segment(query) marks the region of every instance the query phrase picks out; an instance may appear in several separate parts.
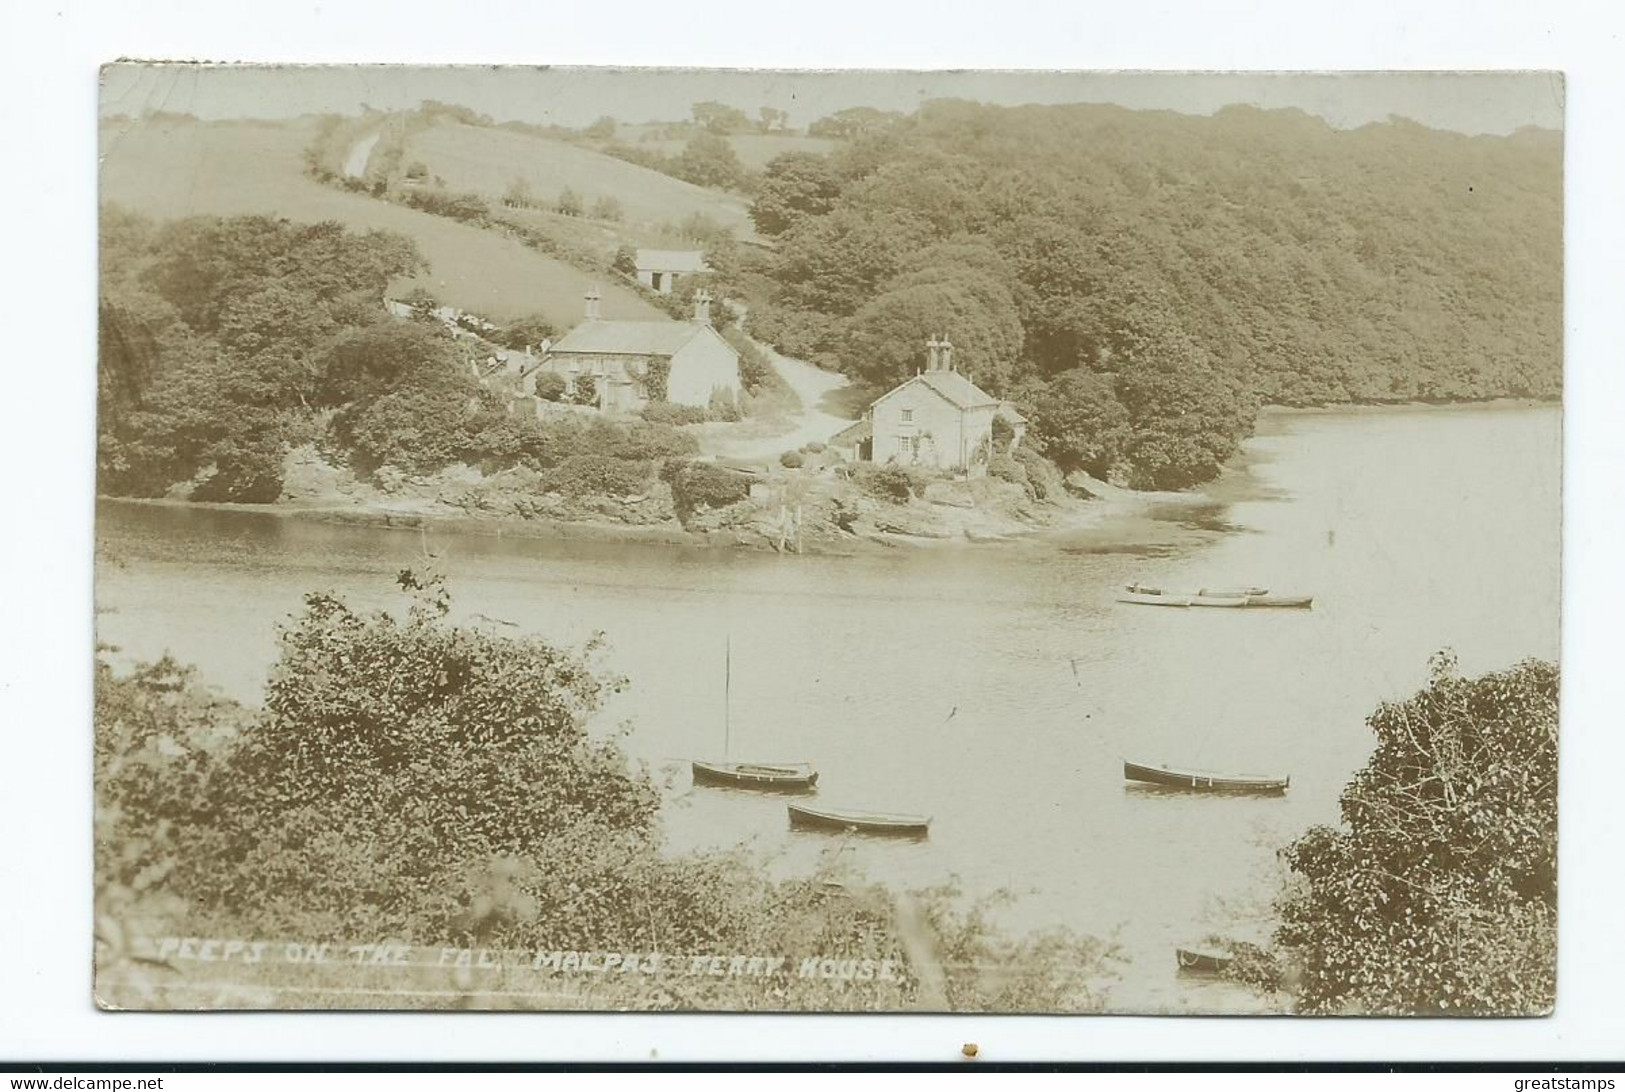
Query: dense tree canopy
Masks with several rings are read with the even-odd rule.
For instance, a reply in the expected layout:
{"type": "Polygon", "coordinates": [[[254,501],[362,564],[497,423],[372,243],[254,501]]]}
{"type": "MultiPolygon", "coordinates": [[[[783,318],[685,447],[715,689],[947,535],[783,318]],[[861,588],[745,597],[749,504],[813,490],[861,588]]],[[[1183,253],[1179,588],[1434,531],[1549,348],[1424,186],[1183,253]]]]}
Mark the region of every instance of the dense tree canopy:
{"type": "Polygon", "coordinates": [[[762,231],[779,235],[769,300],[752,307],[752,328],[787,351],[833,364],[869,382],[895,382],[917,366],[922,316],[954,317],[965,326],[941,330],[958,345],[985,341],[988,328],[1001,331],[997,359],[977,380],[996,394],[1022,393],[1040,439],[1058,460],[1164,486],[1199,481],[1247,434],[1258,402],[1298,405],[1557,396],[1561,386],[1561,136],[1538,130],[1472,138],[1399,120],[1345,131],[1298,111],[1231,107],[1204,118],[1090,105],[1000,107],[935,100],[907,118],[870,110],[843,111],[813,128],[844,143],[821,164],[802,152],[770,162],[754,212],[762,231]],[[1065,382],[1111,430],[1126,414],[1133,440],[1082,441],[1079,416],[1041,389],[1079,368],[1110,379],[1065,382]],[[1002,285],[1015,310],[1012,328],[1004,300],[978,295],[979,321],[958,309],[974,269],[1002,285]],[[1014,328],[1018,347],[1006,357],[1004,335],[1014,328]]]}
{"type": "MultiPolygon", "coordinates": [[[[104,214],[102,302],[100,308],[99,489],[114,495],[156,496],[178,487],[198,501],[272,502],[281,496],[284,457],[290,445],[315,440],[365,475],[385,467],[425,475],[458,461],[490,471],[517,467],[552,472],[573,455],[626,462],[614,478],[653,479],[652,459],[692,454],[693,439],[664,426],[554,423],[509,413],[504,399],[473,378],[474,350],[456,341],[432,314],[436,301],[420,289],[406,295],[415,320],[393,318],[382,305],[389,280],[423,268],[411,244],[397,235],[348,233],[334,224],[302,225],[264,217],[194,218],[160,226],[111,208],[104,214]]],[[[539,344],[552,328],[525,318],[497,335],[517,347],[539,344]]]]}
{"type": "Polygon", "coordinates": [[[751,210],[751,216],[758,230],[767,235],[780,235],[804,216],[818,216],[829,212],[840,192],[841,178],[826,157],[809,152],[791,152],[776,157],[767,166],[751,210]]]}
{"type": "Polygon", "coordinates": [[[422,260],[407,239],[377,231],[359,236],[334,223],[299,225],[266,217],[194,218],[158,226],[114,208],[104,212],[102,253],[100,471],[104,490],[139,494],[159,493],[176,482],[194,479],[197,499],[273,501],[281,490],[281,462],[287,413],[320,405],[342,376],[343,351],[352,330],[384,318],[379,302],[390,279],[422,269],[422,260]],[[327,374],[337,360],[340,373],[327,374]]]}

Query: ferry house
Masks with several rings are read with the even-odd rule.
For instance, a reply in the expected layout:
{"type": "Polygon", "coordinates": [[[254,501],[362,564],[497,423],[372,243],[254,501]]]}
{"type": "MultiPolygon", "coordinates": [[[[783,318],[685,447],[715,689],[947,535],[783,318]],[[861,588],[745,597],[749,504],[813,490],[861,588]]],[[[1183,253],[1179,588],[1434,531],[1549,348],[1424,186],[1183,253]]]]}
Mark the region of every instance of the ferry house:
{"type": "Polygon", "coordinates": [[[875,401],[870,410],[869,458],[876,462],[926,466],[972,474],[983,472],[993,449],[993,420],[1003,417],[1013,428],[1012,450],[1020,442],[1027,421],[1012,405],[986,393],[952,367],[952,343],[934,337],[928,343],[928,367],[875,401]]]}

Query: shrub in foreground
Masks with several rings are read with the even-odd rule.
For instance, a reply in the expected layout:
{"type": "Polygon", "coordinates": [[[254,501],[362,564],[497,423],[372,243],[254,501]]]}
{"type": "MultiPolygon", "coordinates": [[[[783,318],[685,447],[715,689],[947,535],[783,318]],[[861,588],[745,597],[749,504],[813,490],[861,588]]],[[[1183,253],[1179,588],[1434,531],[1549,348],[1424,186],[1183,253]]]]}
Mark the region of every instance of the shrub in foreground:
{"type": "Polygon", "coordinates": [[[860,487],[874,497],[891,503],[904,504],[924,489],[924,477],[901,466],[864,464],[855,468],[854,477],[860,487]]]}
{"type": "Polygon", "coordinates": [[[1470,1015],[1528,1015],[1550,1011],[1555,996],[1556,925],[1558,668],[1554,663],[1530,661],[1471,680],[1457,674],[1453,656],[1440,653],[1428,687],[1406,701],[1384,704],[1366,721],[1378,739],[1375,752],[1341,794],[1342,827],[1315,826],[1283,851],[1297,881],[1282,901],[1277,941],[1301,966],[1300,1012],[1319,1013],[1470,1015]]]}
{"type": "Polygon", "coordinates": [[[166,660],[122,676],[98,666],[96,700],[98,995],[113,1004],[162,1007],[196,1003],[200,963],[181,981],[118,960],[130,935],[291,937],[343,946],[388,937],[424,947],[477,944],[495,949],[660,952],[674,958],[736,951],[850,962],[892,960],[899,973],[887,979],[604,975],[572,994],[556,977],[528,996],[521,980],[501,999],[478,992],[450,966],[371,970],[348,962],[284,967],[221,964],[260,1006],[327,1007],[333,987],[381,987],[405,1007],[892,1010],[914,1008],[1098,1011],[1108,949],[1091,939],[1054,931],[1016,940],[996,934],[982,904],[967,905],[949,888],[902,898],[822,863],[800,876],[774,881],[744,851],[671,856],[660,849],[657,792],[614,741],[586,731],[588,719],[623,682],[595,667],[596,639],[579,651],[449,623],[450,597],[437,577],[406,569],[397,577],[411,604],[404,612],[361,612],[325,592],[306,595],[304,611],[283,628],[262,711],[211,697],[187,669],[166,660]]]}

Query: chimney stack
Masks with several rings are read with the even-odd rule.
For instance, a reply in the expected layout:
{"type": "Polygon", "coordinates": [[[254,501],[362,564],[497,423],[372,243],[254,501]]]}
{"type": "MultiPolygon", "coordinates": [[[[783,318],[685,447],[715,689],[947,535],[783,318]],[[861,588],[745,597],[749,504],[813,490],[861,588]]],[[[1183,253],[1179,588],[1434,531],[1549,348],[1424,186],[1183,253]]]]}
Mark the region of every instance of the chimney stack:
{"type": "Polygon", "coordinates": [[[710,325],[710,305],[713,298],[708,291],[702,288],[694,297],[694,310],[693,321],[699,324],[710,325]]]}
{"type": "Polygon", "coordinates": [[[927,342],[928,354],[927,371],[934,371],[939,370],[940,364],[940,358],[939,351],[942,345],[934,334],[927,342]]]}
{"type": "Polygon", "coordinates": [[[601,295],[598,286],[591,285],[585,295],[585,318],[590,321],[595,321],[601,319],[600,308],[601,295]]]}
{"type": "Polygon", "coordinates": [[[950,341],[945,336],[939,343],[940,362],[941,370],[948,371],[953,371],[952,358],[953,347],[950,341]]]}

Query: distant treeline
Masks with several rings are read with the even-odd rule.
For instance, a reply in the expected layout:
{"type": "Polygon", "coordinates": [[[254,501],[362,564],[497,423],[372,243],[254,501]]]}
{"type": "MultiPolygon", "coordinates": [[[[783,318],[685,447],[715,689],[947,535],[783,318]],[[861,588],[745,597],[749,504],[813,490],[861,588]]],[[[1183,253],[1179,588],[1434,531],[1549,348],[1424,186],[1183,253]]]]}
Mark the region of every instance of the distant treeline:
{"type": "Polygon", "coordinates": [[[791,354],[819,360],[880,388],[920,368],[932,333],[951,337],[960,369],[1031,413],[1036,437],[1059,464],[1141,484],[1178,487],[1208,478],[1249,431],[1256,406],[1558,397],[1561,390],[1561,134],[1546,131],[1470,137],[1399,120],[1344,132],[1301,112],[1229,107],[1208,118],[1089,105],[1001,107],[945,99],[908,116],[865,117],[832,156],[793,152],[768,164],[752,211],[759,231],[777,237],[777,253],[760,264],[769,288],[751,312],[752,331],[791,354]]]}

